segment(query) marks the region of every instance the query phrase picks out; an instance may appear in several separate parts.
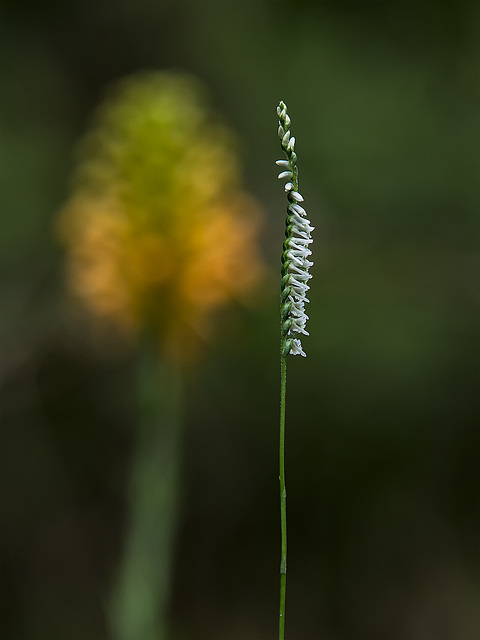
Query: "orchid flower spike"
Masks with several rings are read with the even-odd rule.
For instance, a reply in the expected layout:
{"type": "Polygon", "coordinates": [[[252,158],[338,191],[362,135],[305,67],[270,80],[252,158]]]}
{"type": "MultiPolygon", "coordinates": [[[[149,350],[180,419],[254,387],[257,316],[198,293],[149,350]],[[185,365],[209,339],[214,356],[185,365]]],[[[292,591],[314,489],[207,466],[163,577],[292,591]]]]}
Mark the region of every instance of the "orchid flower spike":
{"type": "Polygon", "coordinates": [[[313,241],[311,233],[314,229],[307,218],[305,209],[300,204],[304,199],[298,191],[298,179],[297,156],[294,150],[295,140],[290,131],[290,120],[285,103],[281,101],[277,109],[279,119],[278,134],[286,158],[275,162],[282,169],[277,178],[287,180],[285,187],[288,202],[286,222],[285,239],[283,246],[282,263],[281,300],[282,310],[282,342],[283,358],[289,354],[306,356],[299,338],[300,334],[309,335],[305,328],[308,317],[305,312],[305,304],[308,300],[305,294],[310,288],[307,283],[312,276],[309,272],[309,268],[314,264],[307,259],[312,253],[309,246],[313,241]]]}

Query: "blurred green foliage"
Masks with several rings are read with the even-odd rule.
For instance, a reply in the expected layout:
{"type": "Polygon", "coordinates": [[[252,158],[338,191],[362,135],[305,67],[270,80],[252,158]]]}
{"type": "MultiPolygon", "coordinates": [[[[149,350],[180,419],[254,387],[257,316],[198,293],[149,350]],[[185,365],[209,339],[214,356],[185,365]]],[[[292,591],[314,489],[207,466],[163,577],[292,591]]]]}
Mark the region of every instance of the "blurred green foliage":
{"type": "MultiPolygon", "coordinates": [[[[316,230],[307,360],[289,362],[287,437],[289,568],[287,638],[342,640],[472,640],[478,636],[478,332],[479,6],[477,2],[149,2],[53,1],[1,3],[2,232],[0,237],[2,360],[2,637],[6,640],[98,640],[112,637],[105,609],[124,541],[126,487],[136,435],[132,383],[135,354],[102,349],[77,330],[64,304],[64,260],[52,228],[58,211],[67,197],[76,144],[109,84],[139,69],[183,68],[208,83],[216,106],[242,139],[246,181],[267,210],[268,222],[262,245],[273,272],[278,269],[283,231],[284,200],[273,163],[278,154],[275,107],[284,98],[295,122],[302,194],[316,230]]],[[[260,307],[224,312],[215,344],[187,385],[183,447],[183,487],[170,602],[171,640],[257,640],[275,637],[278,593],[279,524],[277,480],[278,364],[278,289],[274,279],[260,307]]]]}

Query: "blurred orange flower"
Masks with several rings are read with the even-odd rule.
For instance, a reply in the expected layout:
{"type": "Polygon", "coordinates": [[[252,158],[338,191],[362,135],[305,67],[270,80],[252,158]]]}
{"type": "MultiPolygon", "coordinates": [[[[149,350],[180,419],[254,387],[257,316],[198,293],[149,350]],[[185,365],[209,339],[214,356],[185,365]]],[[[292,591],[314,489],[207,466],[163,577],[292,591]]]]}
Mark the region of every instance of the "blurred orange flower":
{"type": "Polygon", "coordinates": [[[84,302],[99,319],[122,330],[126,335],[137,336],[145,329],[154,334],[167,352],[185,356],[194,351],[200,340],[207,340],[212,328],[212,312],[231,300],[241,298],[256,286],[264,270],[257,245],[261,210],[253,198],[241,189],[237,159],[231,134],[214,119],[206,104],[202,87],[193,77],[177,73],[150,73],[128,79],[120,84],[101,107],[91,132],[84,139],[73,193],[60,215],[60,235],[68,250],[68,281],[72,293],[84,302]]]}

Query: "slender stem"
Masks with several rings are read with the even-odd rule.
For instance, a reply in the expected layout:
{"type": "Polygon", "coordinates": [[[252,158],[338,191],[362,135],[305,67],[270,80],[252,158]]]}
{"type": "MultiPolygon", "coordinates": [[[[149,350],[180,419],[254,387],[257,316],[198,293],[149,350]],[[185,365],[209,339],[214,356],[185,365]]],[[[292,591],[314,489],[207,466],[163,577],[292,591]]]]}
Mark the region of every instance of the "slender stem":
{"type": "Polygon", "coordinates": [[[285,614],[286,580],[287,558],[287,532],[286,509],[285,463],[284,457],[285,453],[285,412],[286,390],[286,358],[283,354],[283,350],[285,339],[282,338],[281,367],[281,392],[280,415],[280,431],[279,464],[280,495],[281,519],[281,552],[280,575],[280,602],[279,625],[279,640],[284,640],[285,614]]]}

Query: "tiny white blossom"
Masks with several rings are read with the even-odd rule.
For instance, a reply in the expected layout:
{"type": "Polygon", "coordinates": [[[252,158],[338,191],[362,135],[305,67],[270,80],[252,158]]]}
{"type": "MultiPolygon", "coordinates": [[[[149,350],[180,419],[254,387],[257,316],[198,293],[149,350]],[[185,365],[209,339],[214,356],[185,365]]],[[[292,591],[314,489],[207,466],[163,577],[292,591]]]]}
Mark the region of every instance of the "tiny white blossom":
{"type": "Polygon", "coordinates": [[[303,351],[301,343],[299,339],[293,339],[290,352],[293,355],[301,355],[306,358],[306,353],[303,351]]]}
{"type": "Polygon", "coordinates": [[[290,193],[290,196],[297,202],[303,202],[304,200],[300,193],[297,192],[292,190],[290,193]]]}
{"type": "Polygon", "coordinates": [[[293,211],[302,216],[306,216],[306,212],[304,208],[299,205],[295,203],[291,203],[288,208],[292,211],[293,211]]]}

